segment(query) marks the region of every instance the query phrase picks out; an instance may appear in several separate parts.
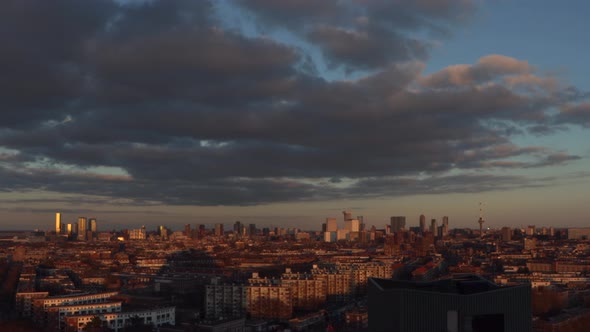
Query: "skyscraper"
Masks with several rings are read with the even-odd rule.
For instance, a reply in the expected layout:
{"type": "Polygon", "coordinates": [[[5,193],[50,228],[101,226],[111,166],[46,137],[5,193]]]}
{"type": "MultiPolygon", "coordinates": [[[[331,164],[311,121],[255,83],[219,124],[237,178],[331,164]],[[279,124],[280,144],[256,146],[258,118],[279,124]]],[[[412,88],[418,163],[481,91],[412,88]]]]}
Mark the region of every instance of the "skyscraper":
{"type": "Polygon", "coordinates": [[[336,232],[338,228],[336,218],[326,218],[326,232],[336,232]]]}
{"type": "Polygon", "coordinates": [[[425,215],[421,214],[419,218],[419,223],[420,231],[423,233],[427,231],[426,224],[426,219],[425,215]]]}
{"type": "Polygon", "coordinates": [[[350,232],[359,232],[360,230],[360,223],[358,219],[353,219],[349,220],[346,220],[344,229],[350,232]]]}
{"type": "Polygon", "coordinates": [[[436,237],[437,231],[437,220],[435,219],[431,219],[430,232],[432,232],[436,237]]]}
{"type": "Polygon", "coordinates": [[[56,235],[61,233],[61,213],[57,212],[59,213],[56,213],[55,228],[56,235]]]}
{"type": "Polygon", "coordinates": [[[240,221],[236,221],[234,224],[234,229],[233,227],[234,233],[235,234],[240,236],[244,235],[244,223],[243,225],[240,221]]]}
{"type": "Polygon", "coordinates": [[[364,231],[365,229],[364,216],[357,216],[357,218],[359,221],[359,223],[360,231],[364,231]]]}
{"type": "Polygon", "coordinates": [[[449,217],[447,216],[443,216],[442,227],[442,236],[447,236],[449,231],[449,217]]]}
{"type": "Polygon", "coordinates": [[[406,219],[406,217],[404,216],[393,216],[390,218],[391,232],[397,232],[403,229],[405,229],[406,219]]]}
{"type": "Polygon", "coordinates": [[[78,220],[78,238],[80,239],[84,239],[86,238],[87,224],[87,219],[84,217],[79,217],[78,220]]]}
{"type": "Polygon", "coordinates": [[[160,224],[158,231],[159,229],[159,234],[161,239],[163,240],[168,239],[168,230],[165,226],[161,225],[160,224]]]}
{"type": "Polygon", "coordinates": [[[97,231],[97,222],[96,218],[90,218],[88,224],[89,222],[90,231],[92,231],[94,233],[98,232],[97,231]]]}
{"type": "Polygon", "coordinates": [[[501,229],[502,239],[504,241],[511,241],[512,237],[512,229],[509,227],[504,227],[501,229]]]}
{"type": "Polygon", "coordinates": [[[344,221],[351,220],[352,220],[352,212],[348,211],[343,211],[342,214],[343,212],[344,221]]]}
{"type": "Polygon", "coordinates": [[[218,236],[223,236],[224,234],[224,228],[223,224],[219,223],[217,224],[215,224],[215,235],[218,236]]]}

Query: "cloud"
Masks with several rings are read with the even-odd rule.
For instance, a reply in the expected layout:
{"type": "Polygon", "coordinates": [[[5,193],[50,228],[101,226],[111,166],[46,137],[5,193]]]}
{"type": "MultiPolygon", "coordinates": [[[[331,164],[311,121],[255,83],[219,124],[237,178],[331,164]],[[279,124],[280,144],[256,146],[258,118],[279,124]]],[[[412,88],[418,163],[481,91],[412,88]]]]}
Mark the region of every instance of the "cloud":
{"type": "Polygon", "coordinates": [[[541,78],[537,78],[531,75],[532,69],[526,61],[518,60],[511,57],[500,55],[490,55],[480,58],[476,64],[472,65],[453,65],[426,77],[422,79],[422,83],[427,86],[442,87],[471,85],[492,80],[498,77],[510,74],[522,74],[527,76],[508,77],[507,80],[511,85],[531,83],[537,84],[541,81],[544,82],[541,78]]]}
{"type": "Polygon", "coordinates": [[[430,39],[421,33],[445,35],[452,25],[466,23],[475,5],[468,1],[241,1],[238,9],[247,8],[262,28],[283,27],[322,51],[328,64],[358,73],[353,80],[327,79],[321,72],[303,71],[300,64],[310,57],[311,50],[270,34],[248,34],[238,29],[225,29],[215,3],[202,1],[151,1],[130,3],[59,0],[54,8],[41,1],[6,1],[0,4],[0,38],[8,47],[0,56],[7,74],[0,77],[0,106],[0,190],[29,192],[42,190],[69,195],[100,196],[96,203],[123,202],[130,205],[240,205],[439,192],[511,189],[510,181],[523,186],[545,184],[544,180],[493,175],[475,176],[471,172],[563,165],[581,157],[539,146],[518,146],[513,139],[527,129],[540,135],[563,129],[569,123],[585,124],[586,105],[579,103],[584,94],[539,71],[525,60],[499,55],[486,55],[475,63],[450,66],[430,75],[423,75],[430,39]],[[396,190],[382,187],[389,182],[396,190]],[[467,176],[448,176],[459,172],[467,176]]]}
{"type": "Polygon", "coordinates": [[[590,127],[590,103],[586,103],[574,104],[567,104],[563,106],[560,110],[559,114],[555,116],[555,122],[562,124],[574,124],[582,126],[587,128],[590,127]]]}
{"type": "Polygon", "coordinates": [[[449,34],[449,26],[465,22],[476,7],[471,1],[343,1],[332,0],[322,1],[292,1],[244,0],[238,2],[257,18],[257,26],[265,32],[277,28],[288,30],[321,50],[327,63],[334,68],[342,67],[349,71],[376,69],[394,62],[426,58],[432,41],[412,36],[426,30],[439,36],[449,34]]]}

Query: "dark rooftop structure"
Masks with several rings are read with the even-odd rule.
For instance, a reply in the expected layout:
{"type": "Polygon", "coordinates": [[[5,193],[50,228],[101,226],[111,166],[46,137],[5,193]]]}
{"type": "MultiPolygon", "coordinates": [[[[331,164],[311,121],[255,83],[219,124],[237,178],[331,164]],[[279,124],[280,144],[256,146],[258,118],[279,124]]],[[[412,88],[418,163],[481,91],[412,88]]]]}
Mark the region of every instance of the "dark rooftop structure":
{"type": "Polygon", "coordinates": [[[421,291],[444,293],[464,294],[473,294],[495,290],[501,288],[501,287],[479,276],[471,274],[459,274],[449,278],[431,282],[401,281],[385,279],[376,279],[374,278],[371,280],[384,290],[397,288],[402,289],[411,289],[421,291]]]}
{"type": "Polygon", "coordinates": [[[530,285],[524,285],[501,287],[477,275],[469,274],[460,274],[447,279],[430,282],[401,281],[370,278],[369,283],[369,331],[434,331],[463,332],[488,332],[531,331],[532,318],[530,285]]]}

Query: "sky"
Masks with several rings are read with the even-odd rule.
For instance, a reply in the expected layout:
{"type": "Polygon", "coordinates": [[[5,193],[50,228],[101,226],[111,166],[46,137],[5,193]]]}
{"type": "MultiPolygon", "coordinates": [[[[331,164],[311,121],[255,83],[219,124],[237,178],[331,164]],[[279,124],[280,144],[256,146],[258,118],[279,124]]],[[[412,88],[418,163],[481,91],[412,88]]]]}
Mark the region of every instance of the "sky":
{"type": "Polygon", "coordinates": [[[451,227],[477,227],[481,204],[487,227],[529,225],[579,228],[590,224],[590,66],[590,46],[586,41],[588,2],[445,0],[202,0],[4,0],[0,8],[0,229],[51,229],[55,212],[61,212],[64,223],[73,222],[80,216],[97,217],[100,229],[164,225],[180,230],[184,224],[242,223],[319,230],[326,217],[341,217],[344,209],[363,217],[369,226],[383,227],[391,216],[406,215],[408,227],[417,225],[420,213],[439,220],[448,215],[451,227]]]}

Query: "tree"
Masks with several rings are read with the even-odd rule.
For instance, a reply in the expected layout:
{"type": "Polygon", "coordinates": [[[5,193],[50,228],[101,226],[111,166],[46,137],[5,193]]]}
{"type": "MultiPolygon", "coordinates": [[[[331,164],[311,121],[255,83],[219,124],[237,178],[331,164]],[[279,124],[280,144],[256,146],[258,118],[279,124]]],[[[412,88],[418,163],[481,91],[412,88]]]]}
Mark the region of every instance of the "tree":
{"type": "Polygon", "coordinates": [[[91,321],[87,323],[83,329],[83,331],[92,332],[99,332],[103,331],[103,323],[99,316],[94,316],[91,321]]]}

